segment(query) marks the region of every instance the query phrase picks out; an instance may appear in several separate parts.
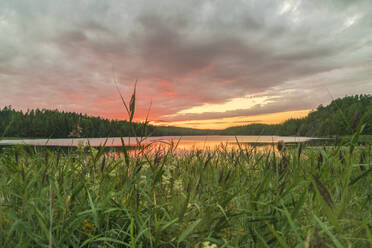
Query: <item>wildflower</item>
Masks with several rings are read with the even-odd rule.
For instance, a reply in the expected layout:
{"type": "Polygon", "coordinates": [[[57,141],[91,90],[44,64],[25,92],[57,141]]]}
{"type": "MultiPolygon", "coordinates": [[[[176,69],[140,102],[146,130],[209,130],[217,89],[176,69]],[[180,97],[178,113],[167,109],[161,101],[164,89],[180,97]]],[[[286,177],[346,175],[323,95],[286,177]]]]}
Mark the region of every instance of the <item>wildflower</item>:
{"type": "Polygon", "coordinates": [[[164,173],[162,176],[162,184],[166,185],[169,184],[170,184],[170,176],[168,176],[168,175],[164,173]]]}
{"type": "Polygon", "coordinates": [[[217,245],[212,243],[208,241],[206,241],[202,243],[202,248],[217,248],[217,245]]]}
{"type": "Polygon", "coordinates": [[[3,215],[1,215],[1,217],[2,221],[6,224],[10,224],[11,220],[5,216],[3,215]]]}
{"type": "Polygon", "coordinates": [[[227,239],[228,237],[228,230],[226,228],[222,228],[224,229],[221,229],[221,233],[223,238],[227,239]]]}
{"type": "Polygon", "coordinates": [[[141,175],[140,178],[140,184],[146,184],[147,180],[147,179],[146,175],[141,175]]]}
{"type": "Polygon", "coordinates": [[[191,222],[189,221],[185,221],[187,222],[182,222],[181,224],[182,228],[185,228],[189,226],[190,224],[191,226],[191,222]]]}
{"type": "Polygon", "coordinates": [[[89,233],[87,234],[92,234],[96,229],[95,225],[91,223],[90,223],[88,219],[85,219],[83,224],[83,228],[82,229],[87,232],[89,233]]]}
{"type": "Polygon", "coordinates": [[[177,191],[182,191],[183,187],[182,180],[180,179],[178,179],[174,181],[174,189],[177,191]]]}
{"type": "Polygon", "coordinates": [[[129,199],[129,196],[126,197],[126,198],[122,200],[122,204],[125,205],[129,199]]]}

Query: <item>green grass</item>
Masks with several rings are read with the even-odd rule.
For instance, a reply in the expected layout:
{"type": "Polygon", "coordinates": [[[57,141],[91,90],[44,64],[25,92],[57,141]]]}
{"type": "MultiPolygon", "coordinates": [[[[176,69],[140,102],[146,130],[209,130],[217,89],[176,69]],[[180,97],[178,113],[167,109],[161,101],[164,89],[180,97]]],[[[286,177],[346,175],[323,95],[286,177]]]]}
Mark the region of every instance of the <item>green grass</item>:
{"type": "MultiPolygon", "coordinates": [[[[360,137],[358,141],[359,143],[368,145],[372,145],[372,135],[360,135],[360,137]]],[[[348,141],[350,141],[352,137],[353,136],[345,136],[345,140],[348,141]]]]}
{"type": "Polygon", "coordinates": [[[212,153],[198,151],[181,154],[167,150],[149,153],[141,156],[120,156],[91,148],[67,152],[36,150],[26,152],[22,147],[4,148],[0,156],[0,247],[7,247],[304,247],[371,247],[372,240],[372,156],[370,147],[357,147],[352,149],[340,147],[309,149],[299,147],[283,151],[279,154],[257,152],[253,149],[243,149],[233,152],[222,149],[212,153]]]}

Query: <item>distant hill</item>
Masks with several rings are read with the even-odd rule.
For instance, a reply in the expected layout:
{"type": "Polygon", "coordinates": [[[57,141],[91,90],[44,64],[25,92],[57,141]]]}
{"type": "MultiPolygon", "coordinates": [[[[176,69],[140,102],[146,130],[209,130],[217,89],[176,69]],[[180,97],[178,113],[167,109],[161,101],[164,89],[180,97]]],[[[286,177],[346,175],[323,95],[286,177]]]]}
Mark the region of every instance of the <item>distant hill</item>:
{"type": "Polygon", "coordinates": [[[372,95],[356,95],[354,96],[347,96],[343,98],[334,99],[328,106],[319,105],[317,109],[312,112],[306,117],[298,119],[290,119],[281,124],[270,125],[264,124],[253,124],[242,126],[231,127],[223,130],[223,134],[234,135],[280,135],[315,136],[320,137],[342,135],[348,135],[353,133],[360,122],[366,123],[366,127],[364,130],[363,134],[372,134],[372,95]]]}
{"type": "Polygon", "coordinates": [[[24,112],[15,110],[8,106],[0,110],[0,137],[56,138],[77,137],[109,137],[132,136],[135,132],[137,136],[146,135],[158,136],[179,135],[262,135],[305,136],[317,136],[319,137],[351,134],[362,120],[367,125],[363,134],[372,134],[372,95],[357,95],[336,99],[326,106],[320,106],[306,117],[299,119],[290,119],[281,124],[267,125],[269,124],[253,124],[242,126],[231,127],[223,130],[207,130],[166,126],[160,126],[144,125],[144,123],[130,123],[126,121],[116,120],[110,120],[98,117],[94,117],[76,113],[66,112],[61,112],[57,110],[31,110],[24,112]]]}

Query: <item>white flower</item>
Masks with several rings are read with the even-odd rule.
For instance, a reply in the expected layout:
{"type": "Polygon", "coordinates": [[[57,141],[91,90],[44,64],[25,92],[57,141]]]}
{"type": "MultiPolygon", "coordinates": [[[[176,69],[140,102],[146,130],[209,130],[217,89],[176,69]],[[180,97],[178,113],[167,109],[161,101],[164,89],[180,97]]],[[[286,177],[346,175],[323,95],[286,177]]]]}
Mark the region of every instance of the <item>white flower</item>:
{"type": "Polygon", "coordinates": [[[217,245],[212,243],[208,241],[206,241],[202,243],[202,247],[205,248],[217,248],[217,245]]]}
{"type": "Polygon", "coordinates": [[[170,184],[170,177],[164,173],[162,176],[162,184],[166,185],[170,184]]]}
{"type": "Polygon", "coordinates": [[[141,175],[140,178],[140,184],[146,184],[147,183],[147,179],[146,175],[141,175]]]}
{"type": "Polygon", "coordinates": [[[181,179],[178,179],[174,181],[174,189],[178,191],[182,191],[183,190],[183,186],[182,181],[181,179]]]}

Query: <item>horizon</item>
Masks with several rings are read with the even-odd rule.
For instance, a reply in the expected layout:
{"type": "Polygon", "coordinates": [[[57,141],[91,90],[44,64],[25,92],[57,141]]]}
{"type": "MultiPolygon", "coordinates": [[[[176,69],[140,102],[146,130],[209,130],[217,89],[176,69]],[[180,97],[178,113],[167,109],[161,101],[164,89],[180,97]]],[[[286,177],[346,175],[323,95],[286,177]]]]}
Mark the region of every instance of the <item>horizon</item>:
{"type": "Polygon", "coordinates": [[[169,0],[150,2],[142,0],[110,1],[104,2],[96,0],[85,2],[36,0],[31,2],[6,0],[0,3],[0,108],[10,105],[17,110],[37,109],[56,109],[60,111],[80,113],[109,119],[126,120],[127,116],[117,90],[128,100],[138,79],[135,121],[141,121],[150,113],[149,119],[153,125],[174,126],[201,129],[223,129],[228,127],[259,123],[276,124],[292,118],[302,118],[322,104],[326,105],[334,99],[348,95],[372,94],[372,59],[368,55],[372,48],[372,36],[369,31],[372,23],[372,1],[364,0],[352,1],[306,1],[294,0],[236,1],[232,4],[223,1],[187,2],[176,2],[169,0]]]}

